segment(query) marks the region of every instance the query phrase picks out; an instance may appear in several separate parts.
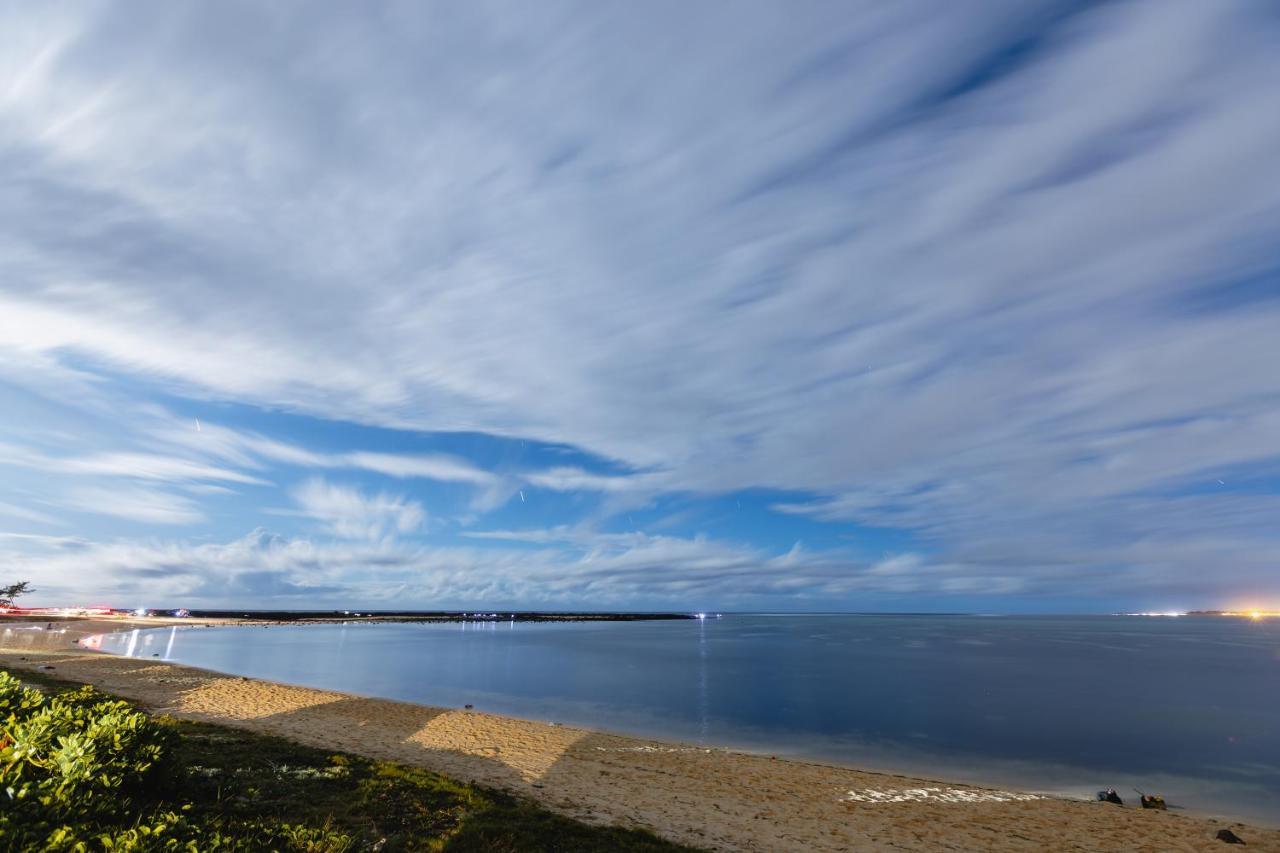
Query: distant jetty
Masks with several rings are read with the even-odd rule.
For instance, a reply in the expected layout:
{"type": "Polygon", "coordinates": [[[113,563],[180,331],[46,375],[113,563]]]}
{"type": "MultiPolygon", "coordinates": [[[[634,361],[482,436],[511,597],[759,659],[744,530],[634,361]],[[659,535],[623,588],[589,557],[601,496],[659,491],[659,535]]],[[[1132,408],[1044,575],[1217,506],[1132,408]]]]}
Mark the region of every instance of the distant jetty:
{"type": "Polygon", "coordinates": [[[700,614],[680,613],[501,611],[426,611],[338,610],[313,611],[263,610],[190,610],[190,617],[198,619],[231,619],[270,622],[304,623],[362,621],[411,622],[612,622],[698,619],[700,614]]]}

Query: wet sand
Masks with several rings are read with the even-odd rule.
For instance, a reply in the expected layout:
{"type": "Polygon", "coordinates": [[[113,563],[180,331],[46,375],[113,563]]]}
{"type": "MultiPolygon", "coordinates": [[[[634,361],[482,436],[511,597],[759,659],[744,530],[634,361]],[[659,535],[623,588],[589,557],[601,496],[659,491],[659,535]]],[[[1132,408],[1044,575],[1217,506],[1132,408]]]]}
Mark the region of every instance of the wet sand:
{"type": "Polygon", "coordinates": [[[1219,829],[1230,828],[1254,850],[1280,851],[1280,831],[1200,817],[991,789],[597,732],[464,710],[452,710],[277,684],[143,659],[120,658],[84,649],[79,640],[107,631],[172,624],[205,624],[213,620],[114,619],[57,622],[51,632],[43,622],[5,623],[0,638],[0,667],[13,670],[52,665],[50,675],[88,683],[172,715],[243,727],[312,745],[424,766],[450,776],[519,792],[558,812],[593,823],[646,827],[669,839],[716,850],[773,851],[785,850],[1208,851],[1232,849],[1214,838],[1219,829]]]}

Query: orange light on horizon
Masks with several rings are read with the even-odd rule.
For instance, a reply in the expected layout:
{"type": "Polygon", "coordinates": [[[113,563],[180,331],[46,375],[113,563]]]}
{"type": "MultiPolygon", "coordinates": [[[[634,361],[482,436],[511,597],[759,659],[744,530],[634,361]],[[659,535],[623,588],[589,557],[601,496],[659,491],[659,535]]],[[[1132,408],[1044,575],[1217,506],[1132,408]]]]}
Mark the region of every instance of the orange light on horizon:
{"type": "Polygon", "coordinates": [[[1273,618],[1280,617],[1280,611],[1269,608],[1261,607],[1243,607],[1236,610],[1226,611],[1224,615],[1232,616],[1242,618],[1246,618],[1252,621],[1259,621],[1273,618]]]}

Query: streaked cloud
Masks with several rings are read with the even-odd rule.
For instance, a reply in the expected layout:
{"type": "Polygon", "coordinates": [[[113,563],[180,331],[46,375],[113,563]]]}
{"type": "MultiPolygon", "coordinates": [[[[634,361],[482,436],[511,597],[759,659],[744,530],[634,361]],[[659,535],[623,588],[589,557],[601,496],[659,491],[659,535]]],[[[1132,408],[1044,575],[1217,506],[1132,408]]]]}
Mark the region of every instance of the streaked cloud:
{"type": "MultiPolygon", "coordinates": [[[[0,399],[12,412],[0,425],[8,505],[91,508],[85,494],[125,482],[140,522],[209,524],[228,543],[292,500],[343,539],[429,538],[463,516],[477,550],[586,549],[615,577],[577,590],[672,589],[658,555],[736,575],[739,558],[781,602],[818,588],[856,600],[865,583],[996,596],[1050,594],[1069,569],[1117,603],[1165,587],[1205,596],[1204,572],[1226,572],[1222,587],[1280,591],[1261,567],[1280,543],[1271,504],[1280,478],[1280,304],[1273,236],[1280,227],[1280,111],[1266,109],[1280,68],[1280,26],[1261,4],[1182,1],[1093,4],[1000,1],[983,6],[754,3],[737,8],[555,3],[533,14],[510,4],[290,10],[236,3],[155,7],[144,19],[117,5],[0,13],[0,399]],[[725,496],[767,496],[770,519],[690,546],[725,496]],[[794,540],[821,524],[861,541],[893,533],[904,545],[806,551],[807,575],[785,568],[794,540]],[[679,497],[679,535],[605,531],[608,521],[679,497]],[[424,450],[421,435],[469,438],[424,450]],[[199,430],[173,410],[209,412],[199,430]],[[510,447],[522,439],[543,448],[535,458],[510,447]]],[[[517,588],[498,563],[468,567],[496,593],[517,588]]],[[[371,562],[349,570],[376,579],[371,562]]]]}
{"type": "Polygon", "coordinates": [[[79,457],[58,457],[48,456],[28,448],[24,449],[0,446],[0,464],[32,468],[47,473],[75,475],[118,477],[176,482],[217,481],[266,486],[266,481],[240,472],[179,457],[142,453],[115,452],[79,457]]]}
{"type": "Polygon", "coordinates": [[[205,520],[204,515],[192,499],[166,491],[137,487],[111,488],[84,487],[73,490],[67,501],[67,505],[88,513],[110,516],[142,523],[165,525],[189,525],[205,520]]]}
{"type": "Polygon", "coordinates": [[[349,539],[380,539],[390,535],[410,533],[422,525],[426,517],[422,506],[416,502],[385,494],[367,495],[357,489],[328,482],[319,478],[311,478],[294,490],[294,495],[301,512],[324,523],[336,536],[349,539]]]}
{"type": "Polygon", "coordinates": [[[56,520],[46,513],[31,508],[10,503],[0,503],[0,518],[16,519],[24,521],[34,522],[45,525],[57,525],[56,520]]]}
{"type": "MultiPolygon", "coordinates": [[[[604,607],[770,609],[784,601],[789,608],[828,610],[832,601],[901,602],[928,596],[974,601],[1004,599],[1028,603],[1047,596],[1068,597],[1083,580],[1076,566],[1060,564],[1029,573],[1020,565],[992,566],[935,560],[920,554],[904,553],[869,562],[847,552],[815,551],[796,545],[780,555],[708,537],[607,536],[592,544],[581,533],[565,544],[560,533],[524,539],[542,543],[536,548],[435,546],[388,537],[329,540],[280,536],[260,530],[227,542],[196,542],[168,539],[104,542],[48,537],[38,540],[0,538],[0,555],[19,573],[40,572],[45,594],[77,601],[89,590],[130,600],[141,597],[156,607],[198,601],[210,606],[237,606],[249,599],[279,598],[283,605],[338,606],[359,600],[362,607],[577,607],[587,600],[604,607]]],[[[1102,595],[1170,593],[1167,576],[1139,567],[1085,577],[1102,595]]],[[[1171,591],[1174,595],[1199,596],[1223,593],[1217,577],[1185,572],[1171,591]]],[[[1240,588],[1227,586],[1227,594],[1240,594],[1240,588]]]]}
{"type": "Polygon", "coordinates": [[[346,467],[357,468],[399,478],[422,478],[447,482],[458,482],[476,485],[492,485],[498,480],[493,474],[481,470],[461,460],[442,455],[422,456],[367,452],[362,451],[335,457],[336,467],[346,467]]]}

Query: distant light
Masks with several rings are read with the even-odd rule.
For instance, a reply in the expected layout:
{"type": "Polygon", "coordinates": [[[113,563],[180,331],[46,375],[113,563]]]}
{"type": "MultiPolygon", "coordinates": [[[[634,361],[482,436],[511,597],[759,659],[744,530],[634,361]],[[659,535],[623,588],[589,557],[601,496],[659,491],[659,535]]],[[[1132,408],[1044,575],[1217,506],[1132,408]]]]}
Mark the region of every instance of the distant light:
{"type": "Polygon", "coordinates": [[[707,617],[705,613],[696,613],[696,618],[703,620],[707,617]]]}
{"type": "Polygon", "coordinates": [[[1246,618],[1253,621],[1259,621],[1273,618],[1280,617],[1280,611],[1264,608],[1249,607],[1251,608],[1234,611],[1223,611],[1220,615],[1242,618],[1246,618]]]}

